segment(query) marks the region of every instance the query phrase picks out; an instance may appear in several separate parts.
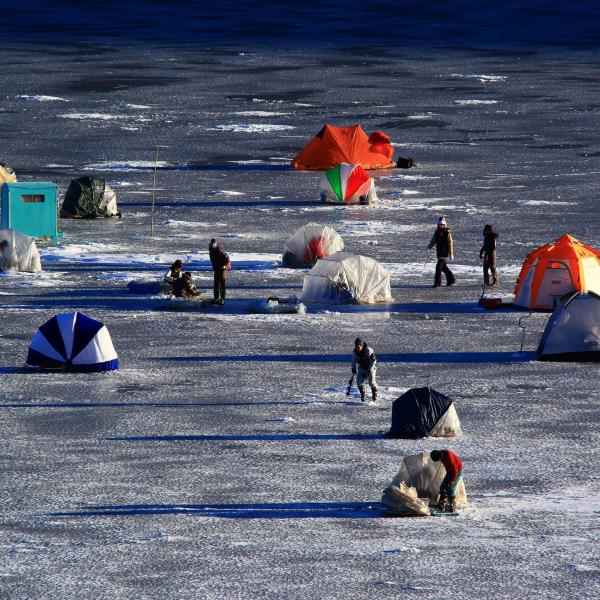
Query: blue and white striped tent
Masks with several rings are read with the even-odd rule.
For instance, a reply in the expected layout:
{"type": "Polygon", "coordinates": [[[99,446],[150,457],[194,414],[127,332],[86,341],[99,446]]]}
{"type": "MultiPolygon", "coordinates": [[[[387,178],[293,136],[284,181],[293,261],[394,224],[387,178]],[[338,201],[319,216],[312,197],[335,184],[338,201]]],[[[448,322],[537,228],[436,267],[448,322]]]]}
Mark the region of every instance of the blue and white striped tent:
{"type": "Polygon", "coordinates": [[[118,369],[118,358],[112,343],[110,335],[104,324],[78,312],[56,315],[39,328],[31,341],[26,362],[30,365],[48,368],[63,368],[70,371],[87,372],[94,372],[118,369]]]}

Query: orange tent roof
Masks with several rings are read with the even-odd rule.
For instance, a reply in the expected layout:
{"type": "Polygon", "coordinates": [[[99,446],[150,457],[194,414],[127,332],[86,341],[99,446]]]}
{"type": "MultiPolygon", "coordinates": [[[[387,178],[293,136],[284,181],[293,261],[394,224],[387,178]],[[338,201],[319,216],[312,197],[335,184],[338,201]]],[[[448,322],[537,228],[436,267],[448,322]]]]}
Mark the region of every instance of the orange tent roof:
{"type": "Polygon", "coordinates": [[[358,124],[350,127],[337,127],[326,124],[321,130],[303,149],[290,164],[293,168],[301,170],[324,170],[345,163],[360,164],[366,169],[379,169],[393,167],[392,157],[394,151],[391,145],[389,136],[383,132],[377,131],[368,136],[358,124]]]}
{"type": "Polygon", "coordinates": [[[586,281],[586,269],[582,260],[590,258],[595,259],[592,263],[600,268],[600,252],[569,235],[563,235],[551,243],[544,245],[530,253],[526,258],[518,278],[515,290],[515,304],[537,308],[547,308],[544,298],[538,298],[546,270],[564,266],[569,269],[574,289],[580,291],[588,289],[592,281],[586,281]],[[527,280],[527,291],[522,287],[527,280]],[[557,261],[557,265],[552,264],[557,261]]]}

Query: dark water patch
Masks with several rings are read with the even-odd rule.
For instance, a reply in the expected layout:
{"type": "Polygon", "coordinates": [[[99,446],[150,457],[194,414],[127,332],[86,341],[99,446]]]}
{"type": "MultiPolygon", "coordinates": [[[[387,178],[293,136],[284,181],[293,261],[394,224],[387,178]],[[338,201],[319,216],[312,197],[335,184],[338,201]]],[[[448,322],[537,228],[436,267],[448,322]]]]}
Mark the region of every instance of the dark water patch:
{"type": "MultiPolygon", "coordinates": [[[[466,52],[480,57],[489,58],[510,58],[533,57],[538,55],[538,50],[532,49],[527,49],[523,40],[520,47],[512,48],[505,47],[485,48],[465,45],[459,46],[440,46],[444,49],[466,52]]],[[[513,43],[517,44],[516,39],[513,43]]]]}
{"type": "Polygon", "coordinates": [[[560,81],[570,81],[580,83],[589,83],[598,84],[599,80],[598,76],[573,75],[565,75],[560,77],[560,81]]]}
{"type": "Polygon", "coordinates": [[[588,144],[566,143],[558,143],[556,144],[534,145],[530,146],[531,148],[552,150],[556,149],[560,150],[571,149],[579,149],[584,148],[588,146],[588,144]]]}
{"type": "Polygon", "coordinates": [[[62,86],[66,90],[72,92],[105,92],[120,91],[133,88],[160,86],[166,86],[188,80],[188,78],[167,76],[146,76],[124,75],[106,75],[108,76],[86,77],[72,81],[62,86]]]}
{"type": "Polygon", "coordinates": [[[577,156],[586,157],[600,157],[600,151],[596,152],[582,153],[577,153],[577,156]]]}
{"type": "Polygon", "coordinates": [[[489,142],[508,143],[512,142],[523,143],[534,143],[538,141],[533,135],[526,135],[522,136],[517,136],[495,137],[482,137],[472,138],[472,141],[477,142],[489,142]]]}
{"type": "MultiPolygon", "coordinates": [[[[346,56],[342,58],[333,56],[334,57],[321,58],[315,61],[311,66],[314,67],[329,68],[352,67],[380,67],[390,63],[386,61],[374,58],[357,58],[353,59],[346,56]]],[[[406,73],[410,73],[408,70],[406,73]]]]}
{"type": "Polygon", "coordinates": [[[453,124],[447,121],[432,119],[408,119],[404,120],[397,120],[391,121],[391,120],[380,122],[379,126],[383,128],[414,129],[435,128],[445,128],[450,126],[453,124]]]}
{"type": "Polygon", "coordinates": [[[415,73],[411,71],[402,69],[387,69],[385,70],[373,70],[361,71],[357,72],[357,75],[362,77],[377,78],[391,77],[400,79],[407,78],[411,78],[415,77],[415,73]]]}
{"type": "MultiPolygon", "coordinates": [[[[251,66],[236,68],[232,68],[228,66],[224,66],[223,72],[230,74],[244,74],[249,75],[251,74],[256,75],[292,71],[299,71],[306,67],[294,65],[271,65],[267,66],[251,66]]],[[[213,72],[219,72],[217,70],[213,72]]]]}
{"type": "Polygon", "coordinates": [[[246,102],[254,102],[256,100],[261,100],[268,103],[281,101],[296,102],[310,97],[318,93],[325,93],[326,89],[314,89],[284,90],[274,93],[257,92],[256,94],[231,94],[226,96],[226,100],[238,100],[246,102]]]}
{"type": "Polygon", "coordinates": [[[478,85],[468,86],[470,85],[450,85],[446,86],[434,86],[426,88],[431,91],[442,92],[456,92],[472,94],[478,95],[483,94],[489,93],[489,91],[478,85]]]}
{"type": "MultiPolygon", "coordinates": [[[[108,70],[128,70],[133,71],[157,69],[157,64],[153,62],[144,63],[140,62],[124,62],[122,63],[115,63],[103,65],[103,69],[108,70]]],[[[171,64],[167,67],[171,70],[171,64]]]]}

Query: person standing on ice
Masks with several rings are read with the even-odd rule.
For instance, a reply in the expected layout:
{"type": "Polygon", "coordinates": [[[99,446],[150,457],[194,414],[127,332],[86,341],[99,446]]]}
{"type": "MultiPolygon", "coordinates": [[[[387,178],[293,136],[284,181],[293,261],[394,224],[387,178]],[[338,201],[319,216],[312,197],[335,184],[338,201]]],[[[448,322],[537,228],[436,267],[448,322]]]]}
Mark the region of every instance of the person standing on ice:
{"type": "Polygon", "coordinates": [[[483,231],[483,245],[480,251],[480,259],[483,259],[484,286],[490,286],[489,273],[491,270],[492,278],[492,286],[498,285],[498,280],[496,266],[496,241],[499,236],[498,232],[495,232],[490,224],[485,224],[483,231]]]}
{"type": "Polygon", "coordinates": [[[443,271],[446,277],[447,286],[453,286],[456,282],[455,277],[447,265],[448,260],[453,260],[453,242],[451,233],[447,226],[446,219],[443,215],[438,218],[437,227],[427,248],[431,249],[435,244],[436,248],[437,260],[434,283],[433,287],[437,287],[441,286],[441,276],[443,271]]]}
{"type": "Polygon", "coordinates": [[[216,239],[212,238],[210,242],[209,247],[209,254],[214,274],[214,297],[213,304],[217,303],[224,306],[226,294],[226,279],[227,273],[231,268],[231,263],[229,257],[218,244],[216,239]]]}
{"type": "Polygon", "coordinates": [[[439,461],[445,466],[446,474],[440,486],[439,499],[435,509],[442,511],[455,512],[456,507],[455,498],[455,493],[456,487],[462,476],[462,462],[458,456],[450,450],[445,449],[443,450],[433,450],[430,454],[431,460],[435,462],[439,461]]]}
{"type": "Polygon", "coordinates": [[[376,381],[376,370],[377,360],[374,351],[369,347],[365,341],[360,338],[356,338],[352,355],[351,367],[353,375],[356,375],[357,386],[360,392],[362,402],[366,402],[365,380],[367,380],[371,388],[372,394],[372,402],[378,402],[378,389],[376,381]]]}

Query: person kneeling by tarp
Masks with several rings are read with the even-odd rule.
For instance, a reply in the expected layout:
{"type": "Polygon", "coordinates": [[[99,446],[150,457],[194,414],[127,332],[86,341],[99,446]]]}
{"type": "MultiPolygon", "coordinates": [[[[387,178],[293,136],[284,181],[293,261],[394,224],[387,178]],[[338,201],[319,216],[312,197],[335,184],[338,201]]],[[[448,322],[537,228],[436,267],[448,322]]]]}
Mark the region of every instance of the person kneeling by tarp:
{"type": "MultiPolygon", "coordinates": [[[[448,474],[443,462],[432,460],[430,452],[422,452],[417,454],[405,456],[396,475],[384,491],[382,498],[382,502],[391,516],[427,516],[431,513],[429,507],[436,507],[440,501],[440,490],[441,486],[448,493],[446,478],[448,474]]],[[[449,479],[454,500],[454,508],[467,506],[467,496],[463,476],[449,479]]],[[[446,494],[446,498],[451,496],[446,494]]]]}
{"type": "Polygon", "coordinates": [[[173,296],[185,299],[197,299],[200,295],[200,294],[193,282],[192,275],[188,272],[183,272],[183,265],[182,261],[178,259],[173,263],[168,271],[164,275],[163,280],[167,287],[170,294],[171,292],[173,296]]]}
{"type": "Polygon", "coordinates": [[[462,477],[462,462],[458,456],[450,450],[446,449],[444,450],[433,450],[430,454],[431,460],[435,462],[440,462],[445,466],[446,474],[440,486],[438,503],[435,508],[439,511],[455,512],[456,508],[455,490],[462,477]]]}

